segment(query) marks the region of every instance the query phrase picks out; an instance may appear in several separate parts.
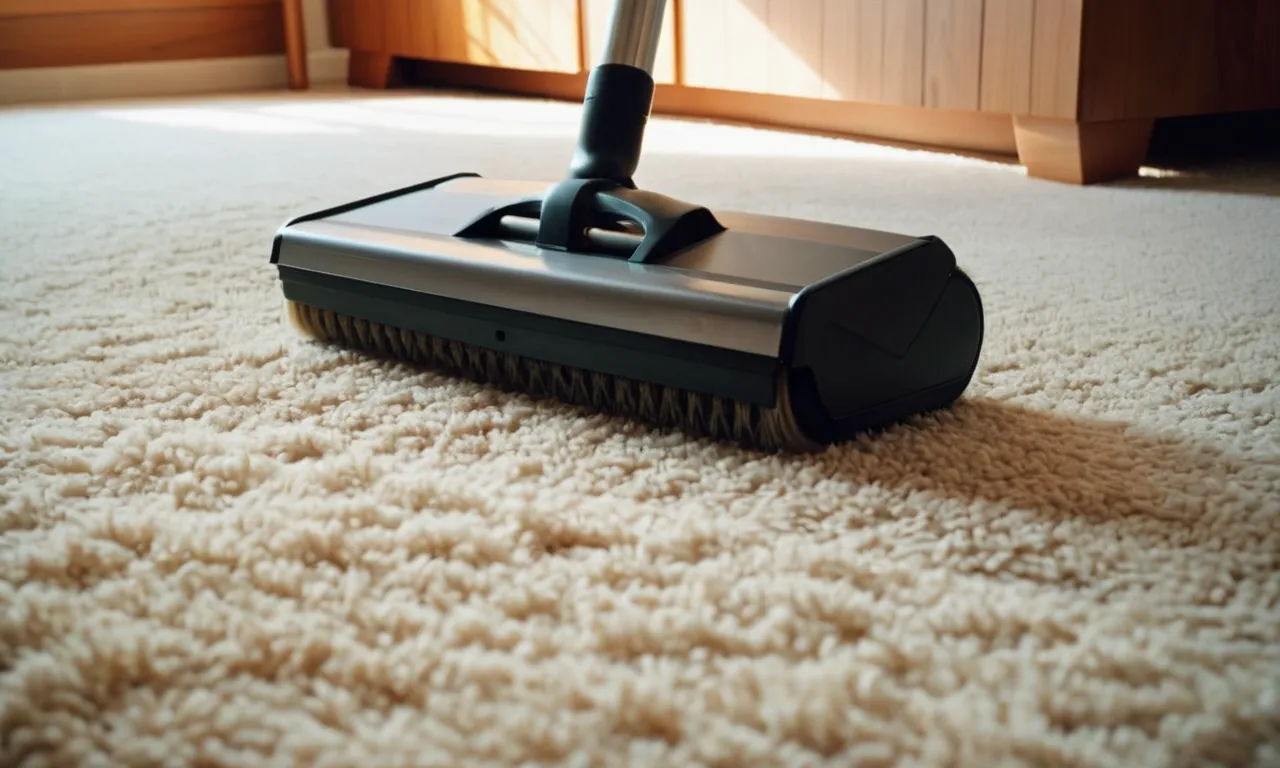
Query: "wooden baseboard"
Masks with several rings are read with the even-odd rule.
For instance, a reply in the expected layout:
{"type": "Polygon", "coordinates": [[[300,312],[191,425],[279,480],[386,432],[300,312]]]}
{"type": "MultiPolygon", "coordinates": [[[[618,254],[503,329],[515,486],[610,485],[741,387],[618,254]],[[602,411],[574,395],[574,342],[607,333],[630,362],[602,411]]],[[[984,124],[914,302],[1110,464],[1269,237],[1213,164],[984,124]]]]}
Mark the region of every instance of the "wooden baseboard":
{"type": "Polygon", "coordinates": [[[668,113],[800,130],[831,135],[866,137],[919,146],[1003,156],[1015,156],[1017,148],[1009,115],[957,110],[879,104],[675,86],[660,88],[655,98],[655,110],[668,113]]]}
{"type": "MultiPolygon", "coordinates": [[[[653,106],[656,114],[724,120],[833,135],[862,137],[978,154],[1012,157],[1018,152],[1009,115],[966,111],[876,104],[700,88],[658,83],[653,106]]],[[[587,75],[501,68],[421,60],[400,60],[397,65],[397,82],[408,85],[464,88],[569,100],[581,100],[587,75]]]]}
{"type": "MultiPolygon", "coordinates": [[[[287,63],[284,55],[261,56],[185,61],[131,63],[124,64],[20,69],[0,71],[0,105],[39,104],[71,101],[192,95],[214,93],[230,93],[283,88],[287,86],[287,63]]],[[[310,85],[346,83],[348,52],[339,48],[308,52],[307,63],[310,85]]]]}

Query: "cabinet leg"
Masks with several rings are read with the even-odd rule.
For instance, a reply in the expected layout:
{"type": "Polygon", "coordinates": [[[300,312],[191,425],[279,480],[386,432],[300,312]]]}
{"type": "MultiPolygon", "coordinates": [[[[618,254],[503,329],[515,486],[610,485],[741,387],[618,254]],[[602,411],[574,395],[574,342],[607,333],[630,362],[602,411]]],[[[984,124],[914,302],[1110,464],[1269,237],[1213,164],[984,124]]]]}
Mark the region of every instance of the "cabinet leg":
{"type": "Polygon", "coordinates": [[[1136,174],[1146,157],[1154,124],[1153,119],[1140,119],[1085,123],[1061,119],[1014,116],[1015,140],[1020,161],[1026,168],[1029,176],[1076,184],[1090,184],[1130,177],[1136,174]]]}
{"type": "Polygon", "coordinates": [[[354,50],[350,50],[349,54],[348,67],[348,84],[353,87],[376,89],[385,89],[393,86],[394,60],[391,55],[382,53],[354,50]]]}
{"type": "Polygon", "coordinates": [[[296,90],[306,90],[309,84],[307,55],[302,0],[283,0],[282,4],[284,20],[288,83],[290,88],[296,90]]]}

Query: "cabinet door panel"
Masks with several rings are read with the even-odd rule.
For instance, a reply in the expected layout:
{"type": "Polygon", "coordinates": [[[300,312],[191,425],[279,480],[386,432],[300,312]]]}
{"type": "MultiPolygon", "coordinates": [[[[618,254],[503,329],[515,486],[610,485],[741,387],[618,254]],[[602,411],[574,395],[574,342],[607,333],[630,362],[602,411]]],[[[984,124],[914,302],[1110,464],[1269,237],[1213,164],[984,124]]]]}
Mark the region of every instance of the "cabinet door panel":
{"type": "Polygon", "coordinates": [[[737,0],[686,0],[674,6],[677,12],[680,31],[679,55],[682,66],[682,85],[705,88],[725,88],[729,78],[727,73],[730,64],[729,45],[726,22],[729,5],[737,0]]]}
{"type": "Polygon", "coordinates": [[[533,70],[575,72],[579,70],[578,19],[577,0],[410,0],[431,6],[430,18],[435,27],[435,60],[533,70]]]}
{"type": "Polygon", "coordinates": [[[422,58],[434,58],[437,50],[435,26],[430,3],[422,0],[382,0],[382,10],[385,26],[384,34],[385,52],[398,56],[422,58]]]}
{"type": "Polygon", "coordinates": [[[683,67],[683,85],[758,93],[770,93],[819,97],[822,93],[823,0],[686,0],[678,5],[680,17],[680,56],[683,67]]]}
{"type": "Polygon", "coordinates": [[[765,87],[770,94],[819,98],[824,92],[824,0],[768,0],[766,22],[769,32],[768,69],[765,87]]]}
{"type": "Polygon", "coordinates": [[[967,110],[978,110],[980,103],[980,85],[983,30],[983,0],[926,0],[925,19],[924,105],[928,107],[967,110]]]}
{"type": "Polygon", "coordinates": [[[1033,23],[1032,66],[1030,93],[1030,113],[1037,116],[1075,120],[1078,115],[1079,78],[1082,73],[1081,47],[1084,0],[1036,0],[1033,23]]]}
{"type": "Polygon", "coordinates": [[[923,101],[925,10],[924,0],[884,0],[883,64],[880,102],[909,106],[921,106],[923,101]]]}
{"type": "Polygon", "coordinates": [[[986,0],[983,28],[980,108],[984,111],[1015,114],[1026,114],[1030,108],[1032,65],[1032,44],[1036,3],[1028,0],[986,0]]]}
{"type": "Polygon", "coordinates": [[[822,11],[822,55],[821,76],[824,96],[832,99],[917,106],[923,102],[925,14],[924,0],[825,0],[822,11]]]}

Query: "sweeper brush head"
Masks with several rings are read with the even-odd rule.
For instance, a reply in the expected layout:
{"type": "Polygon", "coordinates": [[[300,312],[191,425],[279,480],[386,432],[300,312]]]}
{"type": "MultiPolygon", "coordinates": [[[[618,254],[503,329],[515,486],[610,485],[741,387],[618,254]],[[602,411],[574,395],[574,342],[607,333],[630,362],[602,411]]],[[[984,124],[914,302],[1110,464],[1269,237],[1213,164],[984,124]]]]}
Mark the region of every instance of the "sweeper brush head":
{"type": "Polygon", "coordinates": [[[511,391],[555,400],[703,437],[779,452],[812,451],[951,402],[963,392],[975,370],[983,331],[981,298],[941,239],[732,211],[715,212],[647,191],[590,182],[561,184],[487,179],[462,173],[295,219],[278,231],[271,253],[294,326],[317,339],[511,391]],[[631,222],[639,235],[613,221],[631,222]]]}
{"type": "Polygon", "coordinates": [[[585,407],[601,413],[637,420],[662,429],[675,429],[687,435],[735,442],[745,447],[772,452],[813,452],[823,446],[805,436],[790,405],[786,377],[779,374],[776,403],[766,406],[538,360],[453,341],[287,300],[287,315],[294,329],[317,341],[400,362],[508,391],[585,407]]]}

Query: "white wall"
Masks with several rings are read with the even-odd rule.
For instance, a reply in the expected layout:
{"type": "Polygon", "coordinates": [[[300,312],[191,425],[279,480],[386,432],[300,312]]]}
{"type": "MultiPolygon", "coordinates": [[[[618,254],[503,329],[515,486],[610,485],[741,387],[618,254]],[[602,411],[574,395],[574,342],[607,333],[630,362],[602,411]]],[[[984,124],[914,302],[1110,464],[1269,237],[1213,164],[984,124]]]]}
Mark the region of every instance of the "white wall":
{"type": "Polygon", "coordinates": [[[330,47],[328,34],[327,11],[327,0],[303,0],[304,20],[309,51],[319,51],[330,47]]]}

